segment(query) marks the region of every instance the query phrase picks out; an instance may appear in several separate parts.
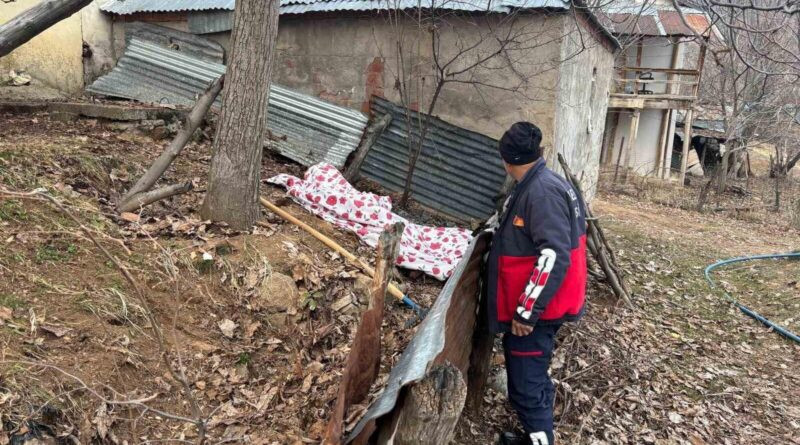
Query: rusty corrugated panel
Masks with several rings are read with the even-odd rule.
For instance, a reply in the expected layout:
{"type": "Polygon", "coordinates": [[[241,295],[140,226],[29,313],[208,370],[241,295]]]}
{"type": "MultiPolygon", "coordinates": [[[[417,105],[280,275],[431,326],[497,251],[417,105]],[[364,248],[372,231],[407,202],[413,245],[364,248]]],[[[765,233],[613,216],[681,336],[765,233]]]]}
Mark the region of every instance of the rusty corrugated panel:
{"type": "Polygon", "coordinates": [[[698,33],[702,35],[710,32],[711,25],[707,16],[703,14],[687,14],[686,19],[690,26],[698,33]]]}
{"type": "Polygon", "coordinates": [[[691,29],[685,26],[678,12],[677,11],[659,10],[658,15],[667,35],[680,36],[689,36],[694,35],[691,29]]]}
{"type": "Polygon", "coordinates": [[[657,24],[655,17],[651,16],[617,13],[609,13],[607,17],[613,29],[616,34],[628,35],[659,36],[663,35],[662,31],[657,24]]]}
{"type": "MultiPolygon", "coordinates": [[[[270,90],[268,128],[271,136],[267,142],[269,148],[306,166],[325,161],[341,168],[349,155],[357,147],[368,120],[364,114],[273,84],[270,90]]],[[[136,100],[147,103],[165,103],[189,106],[193,105],[198,94],[202,93],[209,84],[225,72],[225,65],[206,61],[132,36],[124,54],[110,73],[97,79],[86,91],[98,95],[136,100]]]]}
{"type": "Polygon", "coordinates": [[[447,361],[458,367],[463,376],[467,375],[470,354],[472,347],[472,335],[476,322],[476,311],[480,286],[481,260],[487,251],[491,240],[491,234],[482,233],[473,240],[461,261],[435,301],[430,311],[418,328],[415,335],[390,373],[386,386],[380,396],[374,401],[345,441],[350,443],[362,435],[369,436],[374,430],[375,422],[380,418],[391,414],[395,408],[401,389],[422,379],[431,366],[447,361]]]}
{"type": "MultiPolygon", "coordinates": [[[[493,213],[495,206],[494,199],[498,194],[506,176],[497,148],[498,141],[489,137],[448,123],[438,118],[432,117],[412,182],[412,197],[421,204],[459,219],[485,220],[493,213]]],[[[402,191],[408,166],[408,135],[406,129],[406,109],[381,98],[373,97],[372,112],[378,117],[390,112],[393,118],[390,125],[378,139],[366,158],[361,168],[361,173],[392,191],[402,191]]],[[[416,122],[418,113],[411,111],[416,122]]],[[[416,135],[416,128],[411,131],[416,135]]]]}

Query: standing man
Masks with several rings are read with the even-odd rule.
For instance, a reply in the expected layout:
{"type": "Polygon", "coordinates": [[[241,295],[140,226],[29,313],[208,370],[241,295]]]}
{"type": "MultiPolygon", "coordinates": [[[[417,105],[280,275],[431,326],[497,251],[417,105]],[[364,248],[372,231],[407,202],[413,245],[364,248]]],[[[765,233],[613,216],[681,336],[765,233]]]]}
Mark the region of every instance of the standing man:
{"type": "Polygon", "coordinates": [[[488,258],[487,271],[489,327],[495,333],[502,333],[510,401],[524,429],[524,437],[506,432],[501,438],[500,444],[554,445],[553,419],[554,389],[548,371],[557,331],[563,322],[577,320],[583,314],[587,271],[586,262],[586,224],[582,199],[569,183],[548,168],[542,156],[540,144],[542,137],[540,129],[529,122],[517,122],[505,133],[499,143],[499,150],[506,170],[517,182],[500,216],[488,258]]]}

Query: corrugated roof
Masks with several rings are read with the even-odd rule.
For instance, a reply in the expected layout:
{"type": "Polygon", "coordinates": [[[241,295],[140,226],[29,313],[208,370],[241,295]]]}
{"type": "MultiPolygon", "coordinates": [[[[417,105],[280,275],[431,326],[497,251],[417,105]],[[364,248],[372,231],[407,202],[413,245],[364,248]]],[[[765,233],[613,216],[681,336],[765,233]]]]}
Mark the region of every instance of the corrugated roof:
{"type": "MultiPolygon", "coordinates": [[[[478,12],[507,12],[514,8],[533,9],[545,8],[564,9],[569,9],[569,2],[564,0],[376,0],[281,0],[281,13],[296,14],[311,12],[342,11],[361,11],[395,9],[409,9],[421,6],[426,7],[436,6],[437,8],[478,12]]],[[[168,12],[191,11],[220,10],[234,10],[235,0],[110,0],[101,6],[101,10],[110,13],[123,15],[144,12],[168,12]]]]}
{"type": "MultiPolygon", "coordinates": [[[[270,148],[306,166],[311,165],[324,160],[338,167],[342,167],[348,155],[357,147],[368,120],[364,114],[273,84],[270,91],[268,128],[272,136],[268,142],[270,148]]],[[[215,79],[225,72],[225,65],[199,59],[133,36],[129,43],[124,54],[110,73],[100,78],[87,88],[88,92],[99,95],[137,100],[143,102],[166,103],[190,106],[194,104],[196,97],[215,79]]]]}
{"type": "MultiPolygon", "coordinates": [[[[687,37],[696,35],[692,30],[684,25],[679,13],[670,5],[647,3],[643,4],[631,3],[611,3],[598,15],[602,24],[618,35],[666,36],[687,37]]],[[[699,10],[682,8],[687,21],[695,31],[701,34],[709,32],[710,22],[706,14],[699,10]]]]}
{"type": "Polygon", "coordinates": [[[167,12],[190,11],[197,11],[219,9],[234,10],[235,0],[110,0],[101,5],[100,9],[106,12],[123,15],[144,12],[167,12]]]}
{"type": "MultiPolygon", "coordinates": [[[[484,135],[455,126],[433,116],[412,181],[412,197],[424,205],[460,219],[470,218],[484,220],[494,212],[494,199],[502,187],[506,174],[497,152],[497,141],[484,135]]],[[[391,124],[378,139],[366,158],[361,168],[362,175],[377,182],[392,191],[401,191],[404,185],[408,162],[408,137],[406,129],[406,109],[381,98],[373,97],[372,110],[377,117],[391,112],[393,118],[391,124]]],[[[411,112],[416,121],[417,112],[411,112]]]]}

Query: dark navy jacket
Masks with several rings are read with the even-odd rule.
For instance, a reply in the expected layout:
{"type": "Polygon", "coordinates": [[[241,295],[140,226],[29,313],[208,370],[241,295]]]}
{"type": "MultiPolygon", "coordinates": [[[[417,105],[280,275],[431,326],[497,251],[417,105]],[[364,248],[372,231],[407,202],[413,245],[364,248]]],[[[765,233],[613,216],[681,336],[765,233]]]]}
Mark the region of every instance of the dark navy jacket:
{"type": "Polygon", "coordinates": [[[513,190],[494,236],[487,264],[487,283],[489,324],[493,332],[509,332],[512,317],[528,325],[559,323],[578,319],[583,313],[587,272],[586,259],[586,225],[583,201],[568,182],[550,170],[543,160],[530,169],[513,190]]]}

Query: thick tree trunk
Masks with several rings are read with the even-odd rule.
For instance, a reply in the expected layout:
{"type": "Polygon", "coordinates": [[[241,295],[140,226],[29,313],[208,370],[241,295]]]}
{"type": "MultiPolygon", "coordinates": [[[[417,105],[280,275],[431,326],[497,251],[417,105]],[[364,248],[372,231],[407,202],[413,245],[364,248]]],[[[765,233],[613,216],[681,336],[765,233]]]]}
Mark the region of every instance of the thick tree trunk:
{"type": "Polygon", "coordinates": [[[0,57],[7,55],[15,49],[33,38],[53,25],[67,18],[77,12],[93,0],[44,0],[37,5],[23,12],[0,27],[0,57]]]}
{"type": "Polygon", "coordinates": [[[252,227],[259,215],[258,197],[260,178],[262,149],[264,140],[272,62],[278,27],[279,0],[239,0],[236,4],[232,37],[231,59],[227,69],[220,116],[213,149],[208,189],[201,211],[203,218],[227,223],[234,229],[245,230],[252,227]]]}

